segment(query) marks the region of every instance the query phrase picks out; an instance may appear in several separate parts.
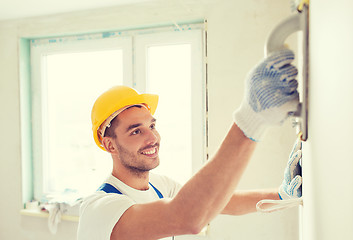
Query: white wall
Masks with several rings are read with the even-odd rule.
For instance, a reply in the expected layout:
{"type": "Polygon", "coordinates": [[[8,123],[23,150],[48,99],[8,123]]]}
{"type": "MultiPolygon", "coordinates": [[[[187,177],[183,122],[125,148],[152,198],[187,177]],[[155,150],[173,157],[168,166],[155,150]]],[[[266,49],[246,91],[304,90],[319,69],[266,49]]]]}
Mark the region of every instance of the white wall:
{"type": "MultiPolygon", "coordinates": [[[[248,71],[263,55],[263,46],[267,35],[275,24],[290,14],[289,1],[276,0],[272,1],[258,0],[238,1],[222,0],[216,1],[206,0],[202,1],[190,0],[181,5],[179,1],[163,1],[138,5],[133,7],[121,7],[52,16],[6,21],[0,23],[0,99],[2,132],[0,142],[0,179],[2,196],[0,200],[0,238],[16,240],[75,239],[76,223],[61,222],[56,236],[52,236],[47,229],[46,219],[22,216],[18,213],[22,206],[21,190],[20,113],[18,39],[22,37],[34,37],[117,29],[204,18],[208,18],[209,94],[209,149],[212,156],[231,124],[231,113],[239,105],[243,95],[244,79],[248,71]]],[[[219,216],[211,224],[210,239],[224,240],[229,239],[266,239],[277,240],[284,239],[291,240],[298,239],[298,223],[297,208],[269,214],[253,214],[237,217],[219,216]]],[[[240,189],[278,187],[281,181],[288,154],[295,139],[295,132],[287,122],[284,127],[270,130],[263,143],[259,144],[252,160],[247,169],[239,186],[240,189]]]]}
{"type": "Polygon", "coordinates": [[[353,52],[353,32],[352,28],[353,18],[353,2],[346,0],[333,1],[323,0],[312,0],[310,16],[310,54],[309,137],[308,141],[303,147],[304,154],[303,163],[303,175],[304,179],[303,192],[304,196],[303,219],[303,240],[353,239],[353,206],[352,202],[353,194],[353,156],[351,152],[352,148],[353,120],[353,78],[352,74],[353,64],[352,58],[353,52]]]}

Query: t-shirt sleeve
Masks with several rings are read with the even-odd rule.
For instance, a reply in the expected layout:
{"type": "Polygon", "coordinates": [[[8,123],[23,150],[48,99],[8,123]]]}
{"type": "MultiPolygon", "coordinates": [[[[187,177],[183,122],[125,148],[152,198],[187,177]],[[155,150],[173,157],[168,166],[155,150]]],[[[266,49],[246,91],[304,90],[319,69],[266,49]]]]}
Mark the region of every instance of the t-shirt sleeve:
{"type": "Polygon", "coordinates": [[[112,231],[115,225],[126,210],[136,203],[125,195],[110,193],[98,192],[84,200],[81,206],[80,211],[80,219],[78,229],[78,240],[109,240],[112,231]]]}

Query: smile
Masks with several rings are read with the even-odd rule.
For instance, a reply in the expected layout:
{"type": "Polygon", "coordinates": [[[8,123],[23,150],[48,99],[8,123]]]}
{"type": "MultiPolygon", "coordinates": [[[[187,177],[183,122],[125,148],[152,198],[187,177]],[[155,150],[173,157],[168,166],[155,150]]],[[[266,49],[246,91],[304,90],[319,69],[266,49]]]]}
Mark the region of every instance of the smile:
{"type": "Polygon", "coordinates": [[[153,148],[147,149],[141,152],[141,154],[146,155],[153,155],[157,153],[157,148],[155,147],[153,148]]]}

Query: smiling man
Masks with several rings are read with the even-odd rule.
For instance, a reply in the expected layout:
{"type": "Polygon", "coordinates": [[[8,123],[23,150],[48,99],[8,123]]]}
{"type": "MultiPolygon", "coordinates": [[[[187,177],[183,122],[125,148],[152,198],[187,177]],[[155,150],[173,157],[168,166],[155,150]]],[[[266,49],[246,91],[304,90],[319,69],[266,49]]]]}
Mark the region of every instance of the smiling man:
{"type": "MultiPolygon", "coordinates": [[[[149,176],[149,171],[155,168],[159,165],[159,158],[158,153],[160,142],[160,136],[156,128],[156,120],[145,105],[141,104],[142,105],[132,105],[119,114],[110,124],[111,125],[106,132],[106,137],[102,137],[102,144],[106,150],[112,154],[114,164],[112,174],[124,182],[128,185],[131,185],[135,178],[130,177],[131,174],[135,176],[137,180],[141,179],[148,180],[149,176]]],[[[137,186],[133,185],[139,189],[144,187],[139,185],[137,186]]],[[[122,89],[125,87],[117,87],[122,89]]]]}
{"type": "Polygon", "coordinates": [[[159,150],[160,136],[156,127],[156,120],[153,116],[158,102],[158,96],[151,94],[141,94],[129,87],[119,86],[109,89],[96,100],[92,110],[93,135],[96,143],[100,148],[111,154],[113,161],[112,173],[96,192],[85,199],[81,207],[78,234],[78,240],[114,240],[138,240],[173,239],[173,235],[196,234],[215,217],[219,214],[239,215],[256,211],[256,203],[263,199],[295,198],[300,196],[301,179],[297,176],[300,154],[292,154],[286,171],[286,175],[279,192],[275,189],[256,191],[235,191],[243,172],[246,167],[258,141],[262,138],[267,127],[271,125],[280,125],[287,118],[289,113],[296,111],[298,103],[297,83],[295,79],[297,71],[291,64],[294,58],[293,53],[287,49],[275,53],[260,62],[249,75],[246,81],[245,97],[241,105],[234,113],[234,121],[215,155],[183,186],[164,176],[153,174],[149,171],[159,166],[159,150]]]}

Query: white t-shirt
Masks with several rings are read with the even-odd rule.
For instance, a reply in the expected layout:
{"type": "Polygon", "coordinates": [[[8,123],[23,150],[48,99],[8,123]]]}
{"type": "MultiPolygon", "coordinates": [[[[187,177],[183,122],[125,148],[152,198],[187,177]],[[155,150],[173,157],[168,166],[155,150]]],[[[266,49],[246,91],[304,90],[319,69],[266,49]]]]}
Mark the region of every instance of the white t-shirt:
{"type": "MultiPolygon", "coordinates": [[[[160,199],[156,191],[151,187],[147,190],[143,191],[134,189],[123,183],[123,182],[111,175],[107,178],[105,182],[110,184],[119,190],[123,194],[111,193],[107,193],[103,191],[98,191],[83,200],[80,210],[80,217],[78,229],[78,240],[109,240],[112,231],[115,225],[126,210],[133,205],[137,203],[147,203],[160,199]]],[[[181,185],[167,177],[151,173],[150,174],[150,183],[162,194],[164,198],[173,198],[181,188],[181,185]]]]}

